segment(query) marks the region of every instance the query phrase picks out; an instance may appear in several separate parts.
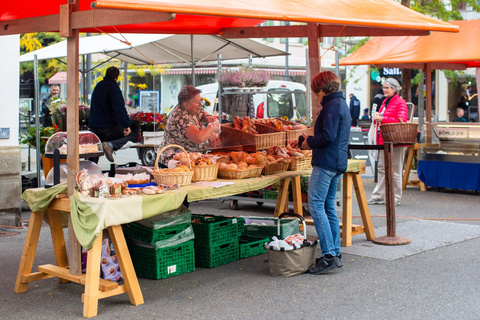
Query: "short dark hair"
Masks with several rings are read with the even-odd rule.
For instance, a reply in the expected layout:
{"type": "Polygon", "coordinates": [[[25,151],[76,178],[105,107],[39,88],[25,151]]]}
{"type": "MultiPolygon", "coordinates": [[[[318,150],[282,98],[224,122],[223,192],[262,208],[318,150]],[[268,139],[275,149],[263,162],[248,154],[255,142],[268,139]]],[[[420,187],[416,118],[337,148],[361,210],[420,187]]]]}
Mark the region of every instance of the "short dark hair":
{"type": "Polygon", "coordinates": [[[107,69],[105,75],[110,77],[114,79],[117,79],[120,73],[118,68],[113,66],[107,69]]]}
{"type": "Polygon", "coordinates": [[[60,88],[60,85],[58,84],[52,84],[51,83],[50,88],[56,87],[60,88]]]}
{"type": "Polygon", "coordinates": [[[332,92],[338,92],[340,85],[340,81],[339,77],[330,71],[324,71],[319,73],[312,79],[311,84],[311,88],[314,93],[318,93],[321,91],[325,92],[326,95],[332,92]]]}
{"type": "Polygon", "coordinates": [[[193,97],[202,92],[202,91],[190,85],[184,85],[180,91],[178,95],[178,103],[182,108],[183,103],[190,101],[193,97]]]}

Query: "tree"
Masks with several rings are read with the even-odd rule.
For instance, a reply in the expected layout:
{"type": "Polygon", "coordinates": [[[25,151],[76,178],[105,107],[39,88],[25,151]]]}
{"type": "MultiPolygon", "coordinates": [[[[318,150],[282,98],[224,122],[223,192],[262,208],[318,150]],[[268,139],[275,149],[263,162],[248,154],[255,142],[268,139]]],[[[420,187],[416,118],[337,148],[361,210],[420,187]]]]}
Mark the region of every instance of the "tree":
{"type": "MultiPolygon", "coordinates": [[[[423,14],[437,18],[444,21],[453,20],[462,20],[460,9],[465,9],[467,6],[480,13],[480,1],[476,0],[462,0],[464,1],[456,0],[445,1],[437,0],[401,0],[401,4],[423,14]]],[[[402,97],[407,101],[411,101],[411,88],[410,69],[401,69],[402,77],[402,97]]]]}
{"type": "MultiPolygon", "coordinates": [[[[53,44],[62,40],[59,33],[47,32],[42,32],[38,33],[31,33],[23,34],[20,39],[20,50],[21,54],[37,50],[49,45],[53,44]]],[[[42,60],[38,62],[39,66],[38,74],[40,83],[44,83],[57,72],[66,70],[66,65],[55,59],[50,59],[48,60],[42,60]]],[[[24,79],[31,76],[33,72],[33,62],[25,62],[20,64],[20,70],[21,78],[24,79]]]]}

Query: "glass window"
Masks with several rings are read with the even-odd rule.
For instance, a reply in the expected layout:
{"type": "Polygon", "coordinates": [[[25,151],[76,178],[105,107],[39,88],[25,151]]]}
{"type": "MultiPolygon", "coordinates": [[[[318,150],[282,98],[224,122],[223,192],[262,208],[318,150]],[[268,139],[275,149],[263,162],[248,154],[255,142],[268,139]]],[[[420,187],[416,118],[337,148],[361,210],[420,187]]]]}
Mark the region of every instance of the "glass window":
{"type": "Polygon", "coordinates": [[[292,94],[288,92],[283,93],[279,93],[277,88],[275,93],[269,93],[267,100],[267,111],[268,117],[288,117],[290,120],[293,116],[293,107],[294,105],[292,99],[292,94]]]}

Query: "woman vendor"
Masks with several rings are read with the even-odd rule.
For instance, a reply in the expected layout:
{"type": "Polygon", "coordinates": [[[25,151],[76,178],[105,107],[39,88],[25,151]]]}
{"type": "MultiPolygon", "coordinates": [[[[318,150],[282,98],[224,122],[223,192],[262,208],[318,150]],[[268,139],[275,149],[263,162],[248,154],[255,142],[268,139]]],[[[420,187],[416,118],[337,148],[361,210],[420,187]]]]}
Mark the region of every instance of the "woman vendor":
{"type": "MultiPolygon", "coordinates": [[[[219,122],[205,111],[202,111],[203,102],[200,95],[201,90],[189,85],[183,86],[178,95],[178,105],[173,109],[168,117],[164,135],[164,139],[162,147],[172,144],[176,144],[182,146],[188,152],[205,152],[208,147],[208,139],[215,133],[220,133],[220,127],[219,122]]],[[[159,166],[167,167],[168,161],[172,159],[175,153],[182,152],[180,149],[172,147],[163,151],[160,155],[159,166]]]]}

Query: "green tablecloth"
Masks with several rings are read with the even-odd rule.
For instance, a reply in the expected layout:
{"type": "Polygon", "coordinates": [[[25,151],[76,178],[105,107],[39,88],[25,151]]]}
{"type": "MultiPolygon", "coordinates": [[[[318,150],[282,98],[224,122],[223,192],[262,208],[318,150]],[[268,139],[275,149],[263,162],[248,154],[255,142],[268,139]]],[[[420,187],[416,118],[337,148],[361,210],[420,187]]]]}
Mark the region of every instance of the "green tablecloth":
{"type": "MultiPolygon", "coordinates": [[[[91,248],[97,236],[99,236],[104,228],[140,220],[179,208],[187,195],[189,202],[230,196],[264,188],[284,179],[299,176],[307,176],[311,174],[311,170],[302,170],[298,171],[291,171],[255,178],[236,180],[216,180],[216,182],[233,182],[233,184],[219,187],[189,185],[157,195],[138,195],[115,199],[95,198],[83,196],[76,191],[70,198],[70,205],[73,227],[80,244],[87,250],[91,248]]],[[[21,197],[27,204],[32,211],[40,211],[45,210],[58,193],[67,193],[67,184],[65,183],[47,189],[39,188],[25,190],[21,197]]],[[[350,160],[348,171],[357,172],[361,170],[360,162],[350,160]]]]}

